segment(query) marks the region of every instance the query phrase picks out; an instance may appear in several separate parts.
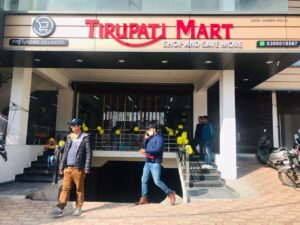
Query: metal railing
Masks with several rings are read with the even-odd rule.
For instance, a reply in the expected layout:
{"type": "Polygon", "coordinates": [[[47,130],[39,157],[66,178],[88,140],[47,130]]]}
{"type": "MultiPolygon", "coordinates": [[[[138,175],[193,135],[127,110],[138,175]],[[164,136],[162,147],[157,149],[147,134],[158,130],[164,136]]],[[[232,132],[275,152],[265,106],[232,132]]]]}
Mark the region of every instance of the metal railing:
{"type": "MultiPolygon", "coordinates": [[[[101,135],[99,134],[90,134],[92,146],[93,151],[94,150],[107,151],[135,151],[143,147],[144,134],[140,133],[134,134],[136,133],[122,133],[119,135],[106,133],[101,135]]],[[[176,142],[176,138],[168,135],[163,135],[164,139],[164,151],[167,152],[174,152],[178,151],[177,143],[176,142]]]]}
{"type": "Polygon", "coordinates": [[[178,157],[184,180],[185,183],[187,187],[189,187],[190,181],[190,157],[188,153],[186,151],[184,147],[179,147],[178,156],[178,157]]]}

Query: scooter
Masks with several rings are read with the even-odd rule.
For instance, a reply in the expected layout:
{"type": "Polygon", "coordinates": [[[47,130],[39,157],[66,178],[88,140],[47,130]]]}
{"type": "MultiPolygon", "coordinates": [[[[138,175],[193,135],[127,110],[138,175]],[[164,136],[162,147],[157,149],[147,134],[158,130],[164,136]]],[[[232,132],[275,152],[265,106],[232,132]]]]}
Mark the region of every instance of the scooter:
{"type": "Polygon", "coordinates": [[[289,163],[288,150],[286,147],[281,147],[277,149],[274,149],[271,144],[271,142],[268,138],[266,129],[265,128],[262,135],[259,139],[258,146],[258,150],[256,154],[257,159],[260,163],[268,165],[278,170],[281,166],[290,164],[289,163]]]}
{"type": "Polygon", "coordinates": [[[300,186],[300,152],[298,147],[296,148],[291,149],[293,150],[288,151],[289,164],[281,167],[278,170],[278,176],[282,183],[287,186],[299,188],[300,186]]]}

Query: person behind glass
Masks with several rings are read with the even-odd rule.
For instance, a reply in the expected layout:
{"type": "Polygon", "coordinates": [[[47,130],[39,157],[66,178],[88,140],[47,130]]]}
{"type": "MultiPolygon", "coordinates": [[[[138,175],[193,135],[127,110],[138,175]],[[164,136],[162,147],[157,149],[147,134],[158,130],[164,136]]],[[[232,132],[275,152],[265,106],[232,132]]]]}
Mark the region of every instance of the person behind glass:
{"type": "Polygon", "coordinates": [[[203,118],[204,117],[200,116],[198,118],[198,123],[196,127],[194,139],[193,141],[194,149],[198,149],[195,147],[199,146],[199,151],[197,151],[200,157],[200,160],[203,160],[205,155],[203,151],[202,142],[201,140],[202,136],[202,132],[204,124],[203,123],[203,118]]]}
{"type": "Polygon", "coordinates": [[[141,196],[138,202],[134,204],[139,205],[148,204],[148,182],[151,174],[153,178],[155,185],[157,186],[169,197],[171,206],[175,204],[175,192],[168,188],[164,182],[160,179],[161,173],[161,166],[163,155],[164,141],[162,135],[158,134],[156,124],[149,124],[147,132],[144,138],[144,147],[138,151],[145,155],[146,159],[143,170],[143,174],[141,180],[141,196]]]}
{"type": "Polygon", "coordinates": [[[81,210],[84,200],[84,181],[86,176],[90,171],[92,156],[92,152],[90,146],[89,134],[82,132],[82,121],[79,119],[74,119],[69,123],[72,133],[68,137],[65,145],[64,150],[59,168],[59,173],[64,175],[63,179],[62,190],[59,199],[58,203],[54,209],[52,210],[51,215],[55,217],[59,217],[63,216],[63,210],[66,206],[68,197],[72,187],[72,183],[74,183],[76,188],[76,208],[74,212],[73,211],[73,216],[79,216],[83,210],[81,210]]]}
{"type": "Polygon", "coordinates": [[[210,169],[213,168],[212,157],[212,142],[214,138],[213,131],[211,123],[210,124],[207,116],[203,116],[203,124],[201,139],[203,145],[203,149],[205,154],[205,165],[202,166],[202,168],[210,169]]]}

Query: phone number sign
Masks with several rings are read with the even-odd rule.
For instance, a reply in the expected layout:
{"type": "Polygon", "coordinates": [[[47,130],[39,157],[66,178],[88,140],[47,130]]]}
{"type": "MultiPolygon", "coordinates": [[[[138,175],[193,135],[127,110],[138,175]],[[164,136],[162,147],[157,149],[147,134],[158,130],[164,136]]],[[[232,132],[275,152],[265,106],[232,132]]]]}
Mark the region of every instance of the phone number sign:
{"type": "Polygon", "coordinates": [[[294,41],[294,40],[292,41],[257,41],[257,47],[260,48],[278,48],[295,47],[293,48],[299,47],[300,42],[298,41],[294,41]]]}

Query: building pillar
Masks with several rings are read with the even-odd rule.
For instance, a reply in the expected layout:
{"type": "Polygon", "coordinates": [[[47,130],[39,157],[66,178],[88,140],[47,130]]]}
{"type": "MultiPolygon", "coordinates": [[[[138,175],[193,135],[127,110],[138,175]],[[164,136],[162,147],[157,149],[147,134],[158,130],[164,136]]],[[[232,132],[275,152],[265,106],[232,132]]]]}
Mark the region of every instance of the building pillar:
{"type": "Polygon", "coordinates": [[[236,152],[236,127],[235,104],[235,77],[234,70],[223,70],[220,75],[220,118],[220,147],[219,170],[220,168],[222,178],[227,179],[237,179],[236,152]]]}
{"type": "Polygon", "coordinates": [[[194,91],[193,96],[193,130],[195,133],[196,126],[198,122],[198,116],[208,115],[207,114],[208,111],[207,106],[207,89],[202,89],[198,91],[194,91]]]}
{"type": "Polygon", "coordinates": [[[60,132],[61,131],[65,131],[63,132],[69,131],[69,127],[68,124],[72,119],[73,113],[74,93],[74,92],[70,86],[69,88],[65,89],[60,89],[58,90],[57,109],[56,128],[56,131],[60,132]]]}
{"type": "Polygon", "coordinates": [[[10,102],[10,106],[8,118],[7,132],[6,145],[26,145],[27,133],[29,108],[31,88],[32,78],[32,68],[28,68],[14,67],[13,70],[12,82],[10,102]]]}
{"type": "Polygon", "coordinates": [[[279,146],[279,129],[278,118],[277,101],[277,96],[276,92],[272,92],[272,117],[273,135],[273,146],[276,148],[280,147],[279,146]]]}

